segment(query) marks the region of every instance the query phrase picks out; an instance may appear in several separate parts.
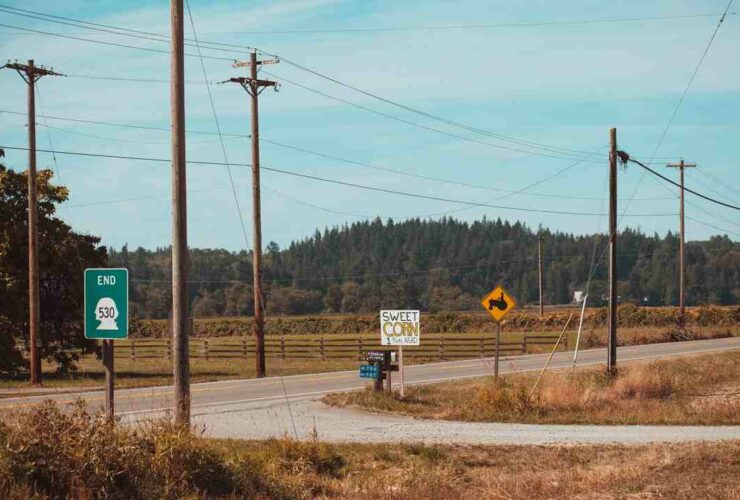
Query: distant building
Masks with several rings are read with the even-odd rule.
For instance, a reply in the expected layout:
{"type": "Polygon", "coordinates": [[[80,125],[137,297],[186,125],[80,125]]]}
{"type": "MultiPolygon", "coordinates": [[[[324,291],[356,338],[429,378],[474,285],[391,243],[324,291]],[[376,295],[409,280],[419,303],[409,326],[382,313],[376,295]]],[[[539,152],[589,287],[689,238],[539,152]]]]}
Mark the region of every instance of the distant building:
{"type": "Polygon", "coordinates": [[[581,304],[583,301],[586,295],[584,291],[575,291],[573,297],[573,302],[576,304],[581,304]]]}

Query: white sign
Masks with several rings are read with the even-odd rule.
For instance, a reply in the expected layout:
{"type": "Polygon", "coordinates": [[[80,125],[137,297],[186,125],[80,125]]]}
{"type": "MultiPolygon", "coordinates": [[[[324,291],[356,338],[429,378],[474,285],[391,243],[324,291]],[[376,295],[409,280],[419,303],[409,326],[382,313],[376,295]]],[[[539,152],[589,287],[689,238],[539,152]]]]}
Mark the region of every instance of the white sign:
{"type": "Polygon", "coordinates": [[[380,323],[381,345],[397,346],[412,345],[420,345],[420,312],[417,310],[380,310],[380,323]]]}

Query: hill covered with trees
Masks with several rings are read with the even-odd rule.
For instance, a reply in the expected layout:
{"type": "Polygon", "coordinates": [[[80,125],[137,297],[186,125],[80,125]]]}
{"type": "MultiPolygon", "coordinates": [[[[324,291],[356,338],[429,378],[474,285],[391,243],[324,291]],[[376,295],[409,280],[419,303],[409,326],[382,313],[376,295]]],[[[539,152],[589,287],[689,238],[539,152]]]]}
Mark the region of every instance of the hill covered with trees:
{"type": "MultiPolygon", "coordinates": [[[[273,242],[267,246],[264,258],[265,298],[269,314],[303,314],[325,312],[372,312],[382,308],[418,308],[429,311],[478,309],[478,298],[499,282],[505,285],[523,303],[537,302],[537,234],[543,238],[546,303],[557,304],[571,302],[575,290],[584,290],[590,278],[590,296],[598,306],[606,287],[606,235],[579,236],[545,230],[535,231],[523,224],[485,219],[471,223],[450,219],[436,221],[410,220],[401,223],[376,219],[323,230],[282,250],[273,242]]],[[[670,233],[662,237],[627,228],[619,235],[619,293],[622,301],[646,305],[675,305],[678,301],[678,237],[670,233]]],[[[251,253],[215,249],[191,249],[191,297],[195,316],[226,316],[252,314],[251,253]]],[[[737,304],[740,300],[740,245],[722,235],[707,240],[687,243],[687,304],[737,304]]],[[[170,290],[170,248],[109,251],[109,265],[129,268],[132,281],[131,308],[139,318],[166,318],[169,312],[170,290]]]]}

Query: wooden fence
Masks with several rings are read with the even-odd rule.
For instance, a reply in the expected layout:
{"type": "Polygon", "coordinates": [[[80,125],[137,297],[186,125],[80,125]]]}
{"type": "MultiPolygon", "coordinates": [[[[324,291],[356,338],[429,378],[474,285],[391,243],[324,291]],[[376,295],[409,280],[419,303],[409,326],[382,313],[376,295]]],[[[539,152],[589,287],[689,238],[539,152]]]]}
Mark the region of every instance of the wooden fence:
{"type": "MultiPolygon", "coordinates": [[[[315,337],[265,337],[265,357],[276,359],[353,359],[362,360],[367,350],[387,350],[396,348],[380,345],[377,336],[331,336],[315,337]]],[[[419,346],[405,346],[404,353],[405,358],[420,358],[430,361],[494,356],[495,350],[495,337],[490,335],[440,335],[426,335],[419,346]]],[[[209,360],[229,358],[246,359],[254,356],[255,346],[253,337],[223,337],[219,338],[190,338],[190,358],[209,360]]],[[[170,339],[131,339],[114,341],[116,358],[127,357],[134,361],[142,359],[172,359],[172,344],[170,339]]],[[[507,340],[500,343],[501,355],[525,354],[531,352],[533,347],[553,347],[557,341],[557,335],[525,334],[518,341],[507,340]]],[[[568,339],[566,335],[561,345],[563,350],[568,350],[568,339]]]]}

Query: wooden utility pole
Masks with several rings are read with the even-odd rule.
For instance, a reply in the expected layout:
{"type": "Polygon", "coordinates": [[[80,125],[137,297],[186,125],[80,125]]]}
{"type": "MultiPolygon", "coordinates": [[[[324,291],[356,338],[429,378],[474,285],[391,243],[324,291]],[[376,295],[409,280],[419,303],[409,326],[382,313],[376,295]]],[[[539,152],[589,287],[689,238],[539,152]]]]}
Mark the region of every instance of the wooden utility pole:
{"type": "Polygon", "coordinates": [[[684,204],[684,169],[688,167],[696,167],[696,164],[686,164],[682,158],[678,164],[668,164],[667,167],[679,169],[680,179],[680,222],[679,271],[679,324],[682,329],[685,325],[685,259],[684,204]]]}
{"type": "Polygon", "coordinates": [[[253,211],[253,279],[254,301],[254,333],[256,348],[256,377],[261,378],[266,376],[264,333],[264,308],[262,288],[262,267],[261,263],[262,255],[260,179],[259,130],[258,96],[265,88],[270,87],[276,88],[276,82],[258,79],[258,66],[277,63],[278,59],[264,60],[257,61],[256,52],[251,52],[249,62],[235,62],[233,67],[250,67],[250,77],[238,77],[227,80],[228,82],[239,83],[251,97],[251,136],[252,158],[252,189],[253,211]]]}
{"type": "Polygon", "coordinates": [[[35,101],[35,83],[43,76],[64,76],[59,73],[35,65],[33,60],[28,60],[26,65],[15,62],[9,62],[1,68],[15,69],[28,85],[28,139],[29,147],[28,190],[28,259],[29,293],[29,333],[30,355],[30,383],[36,385],[41,384],[42,380],[40,352],[41,340],[39,333],[40,311],[39,277],[38,254],[38,231],[37,227],[38,205],[36,181],[36,124],[35,101]]]}
{"type": "Polygon", "coordinates": [[[544,307],[543,294],[544,289],[543,284],[543,270],[542,247],[542,243],[543,239],[542,236],[538,236],[538,277],[539,299],[539,316],[543,318],[543,309],[544,307]]]}
{"type": "Polygon", "coordinates": [[[187,219],[185,112],[184,51],[184,23],[183,0],[170,0],[171,32],[171,155],[172,159],[171,172],[172,204],[172,313],[173,365],[176,423],[189,426],[190,422],[189,336],[188,270],[187,219]]]}
{"type": "Polygon", "coordinates": [[[610,171],[609,182],[609,264],[608,268],[609,274],[609,302],[608,325],[608,349],[607,370],[609,375],[615,375],[617,363],[617,308],[618,304],[617,285],[617,169],[617,135],[616,128],[611,128],[610,133],[610,144],[609,167],[610,171]]]}

